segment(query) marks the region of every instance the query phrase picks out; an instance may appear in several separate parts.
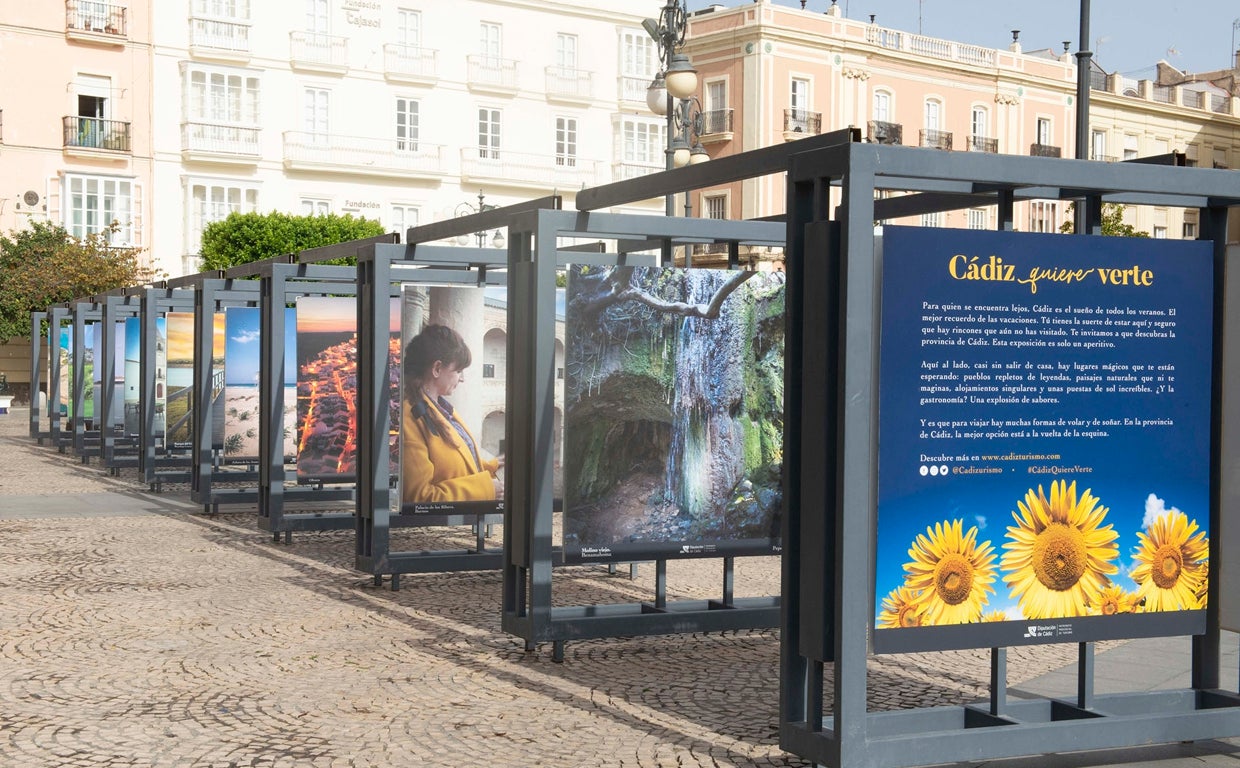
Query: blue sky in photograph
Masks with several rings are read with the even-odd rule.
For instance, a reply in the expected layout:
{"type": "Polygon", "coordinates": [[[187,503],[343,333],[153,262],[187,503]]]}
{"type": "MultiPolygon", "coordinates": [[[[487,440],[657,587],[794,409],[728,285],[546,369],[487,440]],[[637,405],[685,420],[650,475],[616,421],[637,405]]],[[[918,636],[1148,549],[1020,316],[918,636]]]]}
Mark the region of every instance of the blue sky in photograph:
{"type": "MultiPolygon", "coordinates": [[[[1098,63],[1106,72],[1119,72],[1130,77],[1148,79],[1155,64],[1162,58],[1182,70],[1192,72],[1212,71],[1232,65],[1232,39],[1240,41],[1240,31],[1233,31],[1233,23],[1240,18],[1240,4],[1232,0],[1092,0],[1089,41],[1098,63]]],[[[1025,51],[1050,48],[1062,52],[1062,41],[1071,41],[1071,51],[1078,50],[1080,0],[1042,0],[1036,3],[998,2],[991,0],[837,0],[846,17],[864,22],[874,13],[880,26],[916,33],[919,29],[928,36],[995,48],[1006,48],[1011,42],[1011,29],[1021,29],[1020,41],[1025,51]]],[[[807,10],[822,12],[830,5],[830,0],[808,0],[807,10]]],[[[710,0],[688,0],[690,11],[710,6],[710,0]]],[[[646,0],[654,17],[661,6],[656,0],[646,0]]],[[[782,5],[800,7],[800,0],[775,0],[782,5]]],[[[724,6],[736,6],[736,0],[725,0],[724,6]]]]}
{"type": "MultiPolygon", "coordinates": [[[[226,383],[231,386],[257,385],[259,372],[260,312],[258,308],[248,307],[232,307],[225,310],[225,359],[226,383]]],[[[296,316],[293,308],[286,308],[285,321],[286,326],[285,353],[285,385],[296,384],[296,316]]]]}

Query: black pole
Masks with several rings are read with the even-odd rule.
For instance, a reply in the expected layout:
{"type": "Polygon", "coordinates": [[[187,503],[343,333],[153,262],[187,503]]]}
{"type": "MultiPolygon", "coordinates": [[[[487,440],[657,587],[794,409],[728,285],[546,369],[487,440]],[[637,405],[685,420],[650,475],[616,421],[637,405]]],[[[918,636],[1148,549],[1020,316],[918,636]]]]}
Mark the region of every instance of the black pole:
{"type": "MultiPolygon", "coordinates": [[[[1080,0],[1080,45],[1077,54],[1077,98],[1075,152],[1075,159],[1089,159],[1089,108],[1092,52],[1089,50],[1090,0],[1080,0]]],[[[1074,220],[1074,231],[1079,234],[1086,234],[1087,212],[1083,200],[1079,200],[1076,206],[1074,220]]]]}

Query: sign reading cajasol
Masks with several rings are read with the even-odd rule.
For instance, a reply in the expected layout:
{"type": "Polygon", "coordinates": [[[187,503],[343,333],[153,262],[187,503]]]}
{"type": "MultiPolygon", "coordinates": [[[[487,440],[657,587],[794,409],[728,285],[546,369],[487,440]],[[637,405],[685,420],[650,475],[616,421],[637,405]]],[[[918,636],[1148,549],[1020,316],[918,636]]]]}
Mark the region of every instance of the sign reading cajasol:
{"type": "Polygon", "coordinates": [[[882,239],[882,303],[880,364],[878,502],[873,646],[878,653],[1202,633],[1208,579],[1213,265],[1209,242],[885,227],[882,239]]]}

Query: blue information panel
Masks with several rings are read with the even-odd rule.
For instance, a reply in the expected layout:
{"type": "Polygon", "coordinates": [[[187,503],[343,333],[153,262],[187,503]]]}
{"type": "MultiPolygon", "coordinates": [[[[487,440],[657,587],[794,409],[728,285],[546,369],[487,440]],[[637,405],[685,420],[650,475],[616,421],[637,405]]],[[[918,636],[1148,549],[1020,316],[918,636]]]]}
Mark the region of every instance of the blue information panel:
{"type": "Polygon", "coordinates": [[[1208,577],[1213,266],[1211,244],[1204,242],[885,227],[882,240],[882,307],[880,364],[878,502],[873,650],[883,653],[1202,633],[1208,577]]]}

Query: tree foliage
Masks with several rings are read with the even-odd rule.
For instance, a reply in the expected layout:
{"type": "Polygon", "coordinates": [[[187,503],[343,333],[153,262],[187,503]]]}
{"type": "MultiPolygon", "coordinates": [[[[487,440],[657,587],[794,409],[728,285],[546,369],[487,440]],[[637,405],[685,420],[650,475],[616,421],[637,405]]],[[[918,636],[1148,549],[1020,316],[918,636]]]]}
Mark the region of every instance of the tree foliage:
{"type": "Polygon", "coordinates": [[[160,278],[162,274],[142,265],[139,259],[140,249],[110,247],[108,239],[116,230],[112,228],[81,238],[72,237],[61,225],[33,221],[29,229],[11,231],[7,236],[0,236],[0,341],[30,336],[30,312],[46,310],[49,306],[117,288],[138,285],[160,278]]]}
{"type": "MultiPolygon", "coordinates": [[[[1149,237],[1148,233],[1138,230],[1132,225],[1128,224],[1123,221],[1125,206],[1117,203],[1103,203],[1102,210],[1101,235],[1105,236],[1126,237],[1149,237]]],[[[1074,232],[1074,223],[1075,203],[1070,203],[1068,208],[1069,220],[1063,223],[1060,228],[1061,232],[1070,234],[1074,232]]]]}
{"type": "Polygon", "coordinates": [[[378,221],[335,214],[299,216],[276,211],[268,213],[232,213],[227,218],[207,225],[202,232],[201,255],[203,269],[223,269],[316,247],[372,237],[383,234],[385,229],[378,221]]]}

